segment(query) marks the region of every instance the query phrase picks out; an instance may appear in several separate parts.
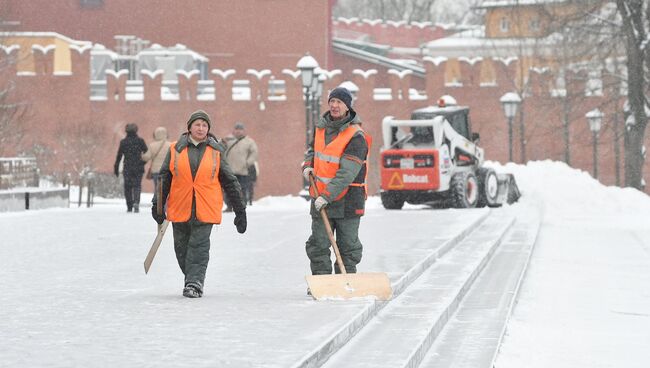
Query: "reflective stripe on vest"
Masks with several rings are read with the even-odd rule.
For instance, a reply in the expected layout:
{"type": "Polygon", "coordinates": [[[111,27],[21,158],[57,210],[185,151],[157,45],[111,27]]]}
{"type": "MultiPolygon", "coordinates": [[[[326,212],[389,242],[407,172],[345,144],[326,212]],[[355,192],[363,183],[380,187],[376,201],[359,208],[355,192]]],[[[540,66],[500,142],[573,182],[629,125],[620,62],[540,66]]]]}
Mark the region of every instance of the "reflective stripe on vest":
{"type": "Polygon", "coordinates": [[[167,218],[172,222],[186,222],[190,220],[192,208],[192,199],[196,202],[196,217],[200,222],[219,224],[222,216],[223,196],[218,174],[220,167],[220,152],[212,147],[207,146],[194,178],[192,176],[187,147],[180,152],[175,151],[175,141],[170,148],[170,162],[169,169],[173,176],[167,204],[167,218]]]}
{"type": "MultiPolygon", "coordinates": [[[[368,145],[368,150],[370,150],[371,140],[369,136],[356,124],[352,124],[337,135],[333,141],[326,145],[325,142],[325,128],[316,128],[314,143],[314,176],[318,193],[328,195],[327,186],[335,176],[340,166],[340,162],[346,147],[357,132],[361,131],[368,145]]],[[[368,170],[367,159],[362,164],[366,166],[366,175],[363,183],[351,183],[350,186],[357,186],[364,187],[367,196],[367,189],[366,182],[368,170]]],[[[345,188],[334,200],[339,200],[348,193],[349,188],[345,188]]],[[[316,192],[310,187],[310,194],[315,198],[316,192]]]]}

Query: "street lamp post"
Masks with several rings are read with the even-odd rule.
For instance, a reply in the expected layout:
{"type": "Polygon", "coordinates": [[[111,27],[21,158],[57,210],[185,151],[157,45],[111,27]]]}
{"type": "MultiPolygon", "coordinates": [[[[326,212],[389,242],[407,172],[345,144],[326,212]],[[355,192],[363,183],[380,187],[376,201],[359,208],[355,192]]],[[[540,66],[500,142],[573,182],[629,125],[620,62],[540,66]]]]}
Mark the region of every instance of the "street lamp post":
{"type": "Polygon", "coordinates": [[[311,95],[311,103],[310,107],[311,111],[310,134],[312,134],[315,128],[316,123],[319,117],[320,107],[320,101],[322,90],[322,85],[319,90],[320,81],[320,77],[323,76],[323,71],[319,66],[314,70],[314,74],[312,79],[312,83],[310,87],[311,95]]]}
{"type": "Polygon", "coordinates": [[[590,130],[591,130],[593,138],[593,174],[594,178],[598,178],[598,137],[601,126],[602,120],[604,115],[599,109],[595,109],[590,111],[585,115],[588,121],[590,130]]]}
{"type": "MultiPolygon", "coordinates": [[[[315,76],[315,71],[318,67],[318,62],[308,53],[298,61],[296,66],[299,70],[301,74],[301,81],[304,92],[305,104],[305,148],[308,149],[311,135],[311,111],[310,90],[314,82],[315,76]]],[[[303,188],[305,189],[309,187],[308,181],[303,176],[303,188]]],[[[308,190],[304,193],[308,193],[308,190]]]]}
{"type": "Polygon", "coordinates": [[[320,72],[317,77],[317,85],[315,93],[314,111],[315,113],[314,126],[320,117],[321,113],[321,104],[320,100],[323,94],[324,83],[327,78],[324,73],[320,72]]]}
{"type": "Polygon", "coordinates": [[[301,80],[305,98],[306,136],[305,145],[306,143],[306,149],[309,145],[310,133],[310,89],[312,85],[314,77],[314,72],[318,65],[317,61],[308,53],[301,58],[298,62],[296,66],[300,71],[301,75],[301,80]]]}
{"type": "Polygon", "coordinates": [[[503,95],[500,100],[506,117],[508,120],[509,157],[509,161],[512,162],[513,160],[513,126],[513,120],[516,115],[518,106],[521,102],[521,99],[518,94],[513,92],[510,92],[503,95]]]}

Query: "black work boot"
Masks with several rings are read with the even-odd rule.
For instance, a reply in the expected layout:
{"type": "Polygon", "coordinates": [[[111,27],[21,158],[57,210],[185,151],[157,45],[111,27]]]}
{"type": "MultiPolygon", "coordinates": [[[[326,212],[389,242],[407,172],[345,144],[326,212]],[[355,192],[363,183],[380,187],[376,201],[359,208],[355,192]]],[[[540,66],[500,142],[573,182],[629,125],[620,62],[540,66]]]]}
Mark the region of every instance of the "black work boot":
{"type": "Polygon", "coordinates": [[[203,292],[199,285],[198,285],[194,283],[189,283],[184,287],[183,291],[183,295],[184,297],[193,298],[198,298],[202,297],[203,292]]]}

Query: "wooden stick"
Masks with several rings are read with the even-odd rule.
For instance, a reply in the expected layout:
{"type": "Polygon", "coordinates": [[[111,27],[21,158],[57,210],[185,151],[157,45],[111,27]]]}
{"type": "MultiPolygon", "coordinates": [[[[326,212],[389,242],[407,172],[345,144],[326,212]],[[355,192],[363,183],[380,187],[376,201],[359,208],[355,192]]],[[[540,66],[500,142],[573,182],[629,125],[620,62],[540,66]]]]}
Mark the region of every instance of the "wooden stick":
{"type": "MultiPolygon", "coordinates": [[[[321,216],[325,226],[328,237],[329,237],[330,243],[334,251],[336,257],[336,261],[342,274],[347,274],[346,270],[341,257],[339,249],[335,240],[333,232],[324,207],[320,211],[321,216]]],[[[310,185],[313,187],[318,199],[319,194],[313,177],[310,173],[309,177],[310,181],[310,185]]]]}
{"type": "Polygon", "coordinates": [[[156,196],[157,194],[157,213],[159,216],[162,215],[163,211],[163,203],[162,205],[163,200],[162,195],[163,197],[163,188],[162,190],[163,185],[162,178],[159,178],[158,182],[157,191],[156,196]]]}

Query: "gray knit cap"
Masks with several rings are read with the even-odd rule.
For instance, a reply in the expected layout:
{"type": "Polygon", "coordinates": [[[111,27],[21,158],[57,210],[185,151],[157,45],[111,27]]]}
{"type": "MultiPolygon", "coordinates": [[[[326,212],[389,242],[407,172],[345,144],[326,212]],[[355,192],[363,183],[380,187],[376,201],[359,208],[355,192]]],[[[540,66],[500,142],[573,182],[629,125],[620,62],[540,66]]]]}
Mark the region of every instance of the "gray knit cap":
{"type": "Polygon", "coordinates": [[[211,121],[209,116],[205,111],[201,110],[196,110],[198,111],[193,112],[187,122],[187,129],[189,130],[192,124],[195,120],[201,119],[207,122],[210,131],[211,125],[211,121]]]}

